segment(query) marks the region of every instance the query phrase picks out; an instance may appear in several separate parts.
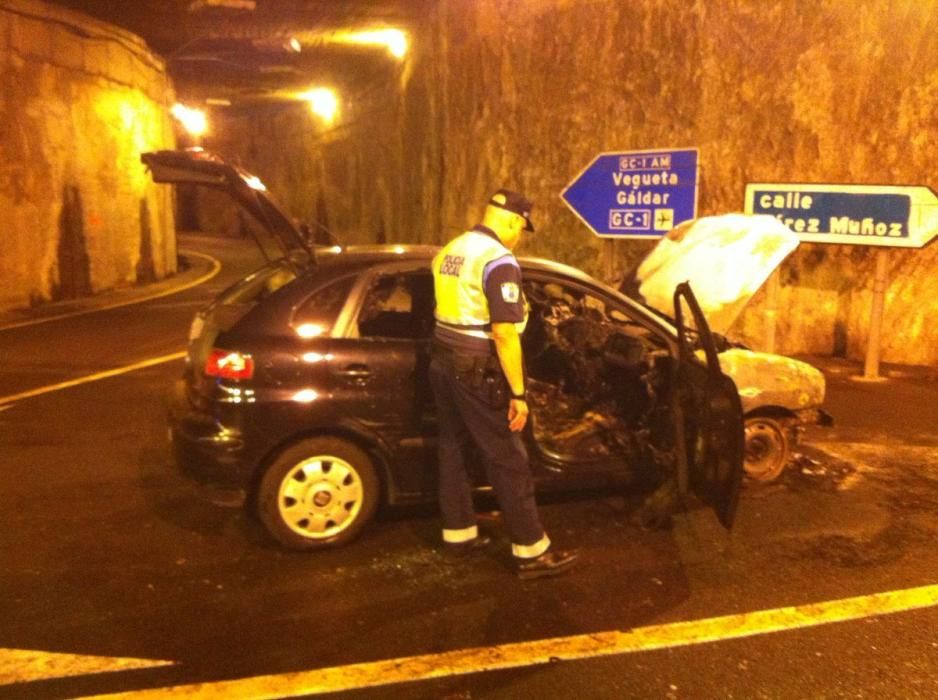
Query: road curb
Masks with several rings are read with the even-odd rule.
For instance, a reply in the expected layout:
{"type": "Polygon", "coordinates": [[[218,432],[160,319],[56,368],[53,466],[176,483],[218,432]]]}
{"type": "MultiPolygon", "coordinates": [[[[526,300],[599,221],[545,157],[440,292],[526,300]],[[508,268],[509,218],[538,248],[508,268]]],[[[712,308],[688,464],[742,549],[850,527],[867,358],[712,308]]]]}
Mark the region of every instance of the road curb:
{"type": "Polygon", "coordinates": [[[105,292],[101,294],[80,299],[43,305],[34,309],[16,310],[0,314],[0,332],[135,304],[178,293],[199,285],[215,277],[221,271],[221,264],[219,260],[201,252],[179,249],[178,254],[181,259],[194,262],[183,272],[152,284],[105,292]]]}

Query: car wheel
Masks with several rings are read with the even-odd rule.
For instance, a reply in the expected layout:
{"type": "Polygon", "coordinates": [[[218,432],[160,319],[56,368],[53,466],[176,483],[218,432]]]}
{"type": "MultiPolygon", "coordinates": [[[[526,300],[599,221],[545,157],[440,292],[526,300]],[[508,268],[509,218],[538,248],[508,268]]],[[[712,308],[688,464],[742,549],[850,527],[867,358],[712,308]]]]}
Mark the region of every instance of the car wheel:
{"type": "Polygon", "coordinates": [[[317,437],[297,442],[283,450],[264,473],[259,486],[257,504],[259,516],[267,531],[279,542],[290,549],[305,550],[345,545],[356,537],[374,514],[379,500],[379,481],[372,461],[366,453],[355,445],[339,438],[317,437]]]}
{"type": "Polygon", "coordinates": [[[791,458],[791,443],[786,426],[781,419],[762,416],[747,417],[744,424],[745,440],[745,454],[744,467],[746,476],[753,481],[765,483],[772,481],[780,475],[791,458]]]}

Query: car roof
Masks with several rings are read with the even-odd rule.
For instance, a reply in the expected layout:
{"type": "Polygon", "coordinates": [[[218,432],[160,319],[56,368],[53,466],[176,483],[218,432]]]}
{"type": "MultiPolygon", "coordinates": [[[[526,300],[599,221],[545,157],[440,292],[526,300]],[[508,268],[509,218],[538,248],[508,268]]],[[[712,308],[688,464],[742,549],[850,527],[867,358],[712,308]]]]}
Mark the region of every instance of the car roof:
{"type": "MultiPolygon", "coordinates": [[[[352,268],[365,268],[393,262],[426,262],[428,266],[433,257],[440,250],[440,246],[423,244],[385,244],[379,245],[363,244],[346,246],[317,247],[315,251],[318,264],[325,266],[338,266],[352,268]]],[[[523,268],[528,270],[560,274],[589,285],[607,287],[603,283],[577,268],[556,261],[533,257],[522,257],[517,260],[523,268]]]]}
{"type": "MultiPolygon", "coordinates": [[[[438,245],[414,244],[363,244],[346,246],[317,247],[315,252],[317,261],[316,276],[325,275],[332,279],[338,276],[351,273],[360,274],[370,268],[392,263],[420,262],[426,264],[429,273],[430,260],[441,249],[438,245]]],[[[558,275],[622,299],[642,315],[650,319],[657,325],[664,325],[673,331],[673,321],[642,305],[620,291],[577,268],[552,260],[533,257],[522,257],[517,260],[525,272],[542,273],[558,275]]]]}

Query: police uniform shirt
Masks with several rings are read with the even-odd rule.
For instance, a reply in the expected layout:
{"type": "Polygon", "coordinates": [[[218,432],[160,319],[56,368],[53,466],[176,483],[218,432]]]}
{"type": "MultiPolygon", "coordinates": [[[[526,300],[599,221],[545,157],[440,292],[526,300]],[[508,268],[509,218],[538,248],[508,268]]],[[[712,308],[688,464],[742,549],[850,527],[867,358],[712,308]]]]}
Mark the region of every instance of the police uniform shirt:
{"type": "MultiPolygon", "coordinates": [[[[485,327],[486,336],[491,336],[491,323],[506,323],[523,324],[526,318],[525,304],[522,288],[522,276],[520,267],[514,255],[509,252],[492,260],[484,266],[482,278],[482,288],[487,302],[490,322],[485,327]]],[[[493,349],[490,339],[481,337],[478,333],[472,335],[450,328],[446,324],[437,322],[435,337],[446,346],[464,351],[489,353],[493,349]]],[[[471,231],[488,236],[501,243],[494,231],[481,224],[477,224],[471,231]]]]}

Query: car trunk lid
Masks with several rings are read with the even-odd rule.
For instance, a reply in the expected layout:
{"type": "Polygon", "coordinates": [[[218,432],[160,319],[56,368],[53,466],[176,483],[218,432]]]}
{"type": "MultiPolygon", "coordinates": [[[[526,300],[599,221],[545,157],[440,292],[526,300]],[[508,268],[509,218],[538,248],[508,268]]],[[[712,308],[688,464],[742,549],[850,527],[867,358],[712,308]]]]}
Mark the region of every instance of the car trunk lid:
{"type": "MultiPolygon", "coordinates": [[[[291,266],[315,264],[315,256],[299,231],[271,199],[260,179],[226,162],[218,156],[200,149],[168,150],[141,154],[141,160],[149,169],[155,183],[199,185],[225,191],[260,224],[263,229],[275,243],[291,266]]],[[[259,239],[255,239],[262,253],[267,257],[267,252],[259,239]]]]}

